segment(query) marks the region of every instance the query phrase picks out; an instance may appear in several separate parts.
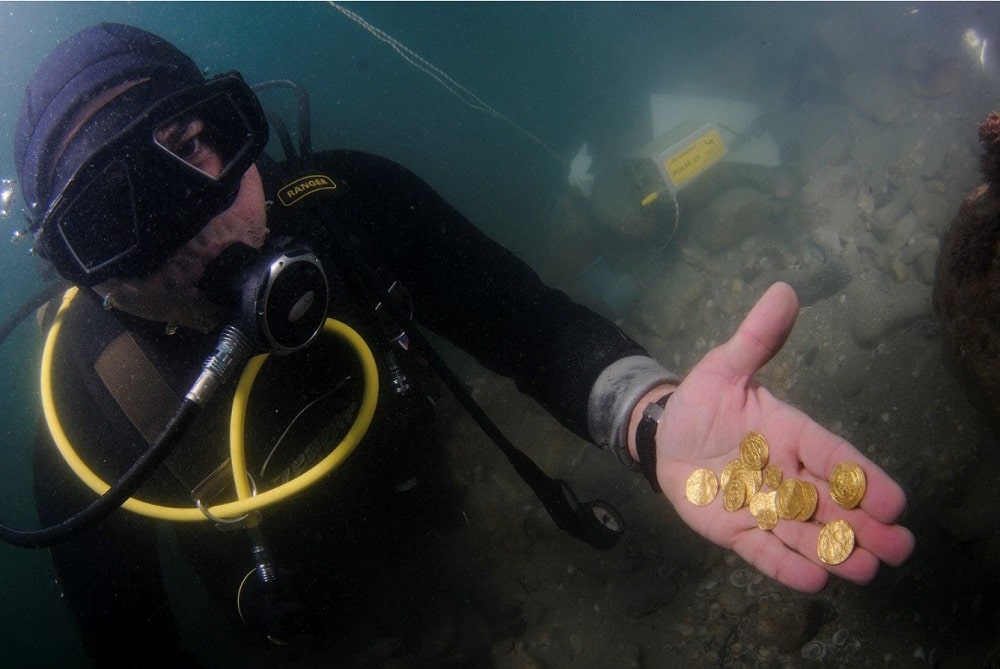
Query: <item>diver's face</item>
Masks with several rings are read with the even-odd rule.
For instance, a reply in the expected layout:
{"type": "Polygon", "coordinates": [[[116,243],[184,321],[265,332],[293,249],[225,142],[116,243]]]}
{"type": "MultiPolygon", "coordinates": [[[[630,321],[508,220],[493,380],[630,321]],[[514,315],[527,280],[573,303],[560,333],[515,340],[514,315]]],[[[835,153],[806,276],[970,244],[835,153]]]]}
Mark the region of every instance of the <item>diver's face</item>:
{"type": "Polygon", "coordinates": [[[88,286],[112,277],[146,277],[159,269],[182,244],[203,237],[203,228],[219,228],[218,222],[208,225],[217,215],[229,230],[237,218],[251,229],[232,236],[248,235],[256,239],[263,224],[262,196],[251,198],[244,176],[254,176],[259,191],[259,175],[250,169],[267,139],[266,122],[252,90],[236,74],[223,76],[163,96],[145,79],[132,80],[111,88],[85,103],[80,113],[73,113],[55,159],[51,190],[59,189],[38,224],[40,247],[66,277],[88,286]]]}
{"type": "MultiPolygon", "coordinates": [[[[227,208],[214,216],[149,275],[138,278],[113,278],[93,288],[105,298],[109,306],[146,319],[205,331],[215,326],[220,316],[220,309],[209,300],[199,286],[209,264],[229,246],[239,243],[258,249],[263,246],[267,235],[265,202],[262,181],[256,166],[251,165],[242,176],[236,197],[227,208]]],[[[220,177],[227,163],[213,139],[219,128],[211,128],[196,113],[175,118],[155,129],[153,139],[160,147],[212,179],[220,177]]],[[[110,91],[85,111],[77,125],[81,127],[104,106],[133,86],[146,80],[126,83],[110,91]]],[[[164,220],[161,224],[166,227],[183,223],[164,220]]],[[[176,215],[163,211],[164,216],[176,215]]]]}
{"type": "MultiPolygon", "coordinates": [[[[216,325],[221,315],[219,308],[210,301],[198,286],[209,264],[232,244],[241,243],[260,250],[267,237],[265,197],[262,181],[256,166],[251,166],[243,176],[237,197],[229,207],[214,217],[191,239],[179,248],[149,276],[136,279],[112,279],[95,287],[98,293],[104,296],[109,305],[122,311],[150,320],[207,331],[216,325]]],[[[205,156],[207,165],[211,164],[211,156],[205,156]]]]}
{"type": "MultiPolygon", "coordinates": [[[[249,168],[242,178],[240,188],[235,200],[228,208],[212,218],[202,231],[211,230],[218,236],[209,261],[217,256],[229,245],[238,242],[260,249],[263,245],[267,234],[266,221],[266,206],[263,186],[260,174],[255,165],[249,168]]],[[[194,238],[202,237],[201,233],[194,238]]]]}

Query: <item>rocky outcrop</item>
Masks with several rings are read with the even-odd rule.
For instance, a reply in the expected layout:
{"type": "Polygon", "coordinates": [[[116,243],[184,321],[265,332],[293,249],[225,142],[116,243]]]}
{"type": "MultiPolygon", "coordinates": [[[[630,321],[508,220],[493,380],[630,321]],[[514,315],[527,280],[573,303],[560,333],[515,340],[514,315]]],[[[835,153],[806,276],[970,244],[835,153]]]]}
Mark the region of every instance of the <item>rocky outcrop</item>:
{"type": "Polygon", "coordinates": [[[979,138],[984,150],[980,166],[986,181],[971,193],[961,205],[943,239],[937,265],[933,296],[934,307],[941,321],[945,356],[967,391],[971,401],[985,411],[996,428],[1000,430],[1000,114],[993,112],[979,128],[979,138]]]}

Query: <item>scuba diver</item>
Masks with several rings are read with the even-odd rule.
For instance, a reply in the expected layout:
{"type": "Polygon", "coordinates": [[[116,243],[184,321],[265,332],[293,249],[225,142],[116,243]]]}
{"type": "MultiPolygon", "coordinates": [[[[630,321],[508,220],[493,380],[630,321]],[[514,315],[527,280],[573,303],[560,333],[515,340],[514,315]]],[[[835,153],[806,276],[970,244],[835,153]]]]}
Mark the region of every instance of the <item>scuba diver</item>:
{"type": "MultiPolygon", "coordinates": [[[[101,23],[72,35],[45,58],[28,84],[15,130],[15,163],[35,242],[34,251],[75,286],[40,319],[47,330],[43,399],[47,411],[35,450],[35,494],[42,530],[2,530],[5,541],[28,547],[50,547],[58,578],[88,652],[100,666],[199,666],[184,646],[169,600],[157,549],[164,526],[154,508],[192,507],[169,527],[209,591],[232,602],[248,631],[277,643],[309,646],[328,633],[314,613],[349,618],[363,581],[377,581],[401,564],[402,577],[385,581],[386,610],[408,573],[405,537],[457,507],[434,430],[434,373],[456,389],[416,325],[455,343],[488,368],[512,379],[562,424],[643,475],[693,529],[790,587],[815,593],[832,574],[859,584],[872,580],[881,562],[899,565],[913,550],[913,536],[896,522],[906,505],[901,487],[849,444],[754,383],[752,375],[780,349],[795,320],[798,299],[784,283],[770,287],[731,339],[710,352],[683,378],[666,370],[614,324],[543,284],[529,267],[480,231],[415,175],[391,161],[356,150],[311,151],[304,140],[297,151],[278,119],[269,119],[287,155],[280,161],[264,153],[270,125],[256,95],[237,72],[206,79],[197,65],[170,43],[132,26],[101,23]],[[858,508],[843,512],[857,530],[857,548],[842,564],[825,564],[815,553],[819,524],[785,523],[761,532],[751,517],[687,503],[684,482],[696,468],[722,469],[750,429],[768,435],[771,460],[821,490],[817,520],[834,518],[826,481],[836,462],[859,462],[867,475],[867,493],[858,508]],[[333,476],[319,476],[270,505],[275,495],[343,451],[333,476]],[[256,367],[250,394],[243,381],[262,351],[274,354],[256,367]],[[228,511],[233,496],[248,504],[228,511]],[[241,439],[246,450],[226,448],[241,439]]],[[[560,486],[571,507],[604,524],[592,533],[551,512],[559,525],[600,548],[614,543],[599,532],[618,532],[608,507],[580,505],[560,486]]],[[[502,444],[521,475],[530,479],[532,468],[502,444]]]]}

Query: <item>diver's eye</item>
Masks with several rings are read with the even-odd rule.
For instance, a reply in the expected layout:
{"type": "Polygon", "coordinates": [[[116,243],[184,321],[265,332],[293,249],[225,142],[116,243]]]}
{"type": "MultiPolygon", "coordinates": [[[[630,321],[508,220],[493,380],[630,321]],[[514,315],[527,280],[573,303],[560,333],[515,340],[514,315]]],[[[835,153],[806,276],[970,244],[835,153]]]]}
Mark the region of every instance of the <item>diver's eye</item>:
{"type": "Polygon", "coordinates": [[[172,122],[158,128],[154,134],[156,143],[168,152],[202,172],[211,177],[218,177],[221,172],[222,165],[219,156],[206,137],[205,124],[199,118],[193,118],[185,121],[172,122]]]}
{"type": "Polygon", "coordinates": [[[183,143],[175,152],[177,155],[188,162],[193,162],[201,148],[200,145],[200,140],[198,137],[194,137],[183,143]]]}

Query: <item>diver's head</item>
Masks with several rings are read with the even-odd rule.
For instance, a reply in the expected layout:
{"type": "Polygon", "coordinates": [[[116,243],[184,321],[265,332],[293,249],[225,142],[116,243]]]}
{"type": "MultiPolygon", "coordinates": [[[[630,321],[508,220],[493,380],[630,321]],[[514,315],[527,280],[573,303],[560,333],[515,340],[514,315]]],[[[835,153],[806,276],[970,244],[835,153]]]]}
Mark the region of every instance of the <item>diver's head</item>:
{"type": "Polygon", "coordinates": [[[146,278],[235,201],[244,177],[267,142],[267,123],[254,93],[235,72],[206,80],[195,63],[170,43],[138,28],[117,24],[103,24],[82,30],[63,42],[43,61],[27,87],[15,130],[15,163],[36,240],[36,250],[70,280],[88,287],[112,279],[146,278]]]}

